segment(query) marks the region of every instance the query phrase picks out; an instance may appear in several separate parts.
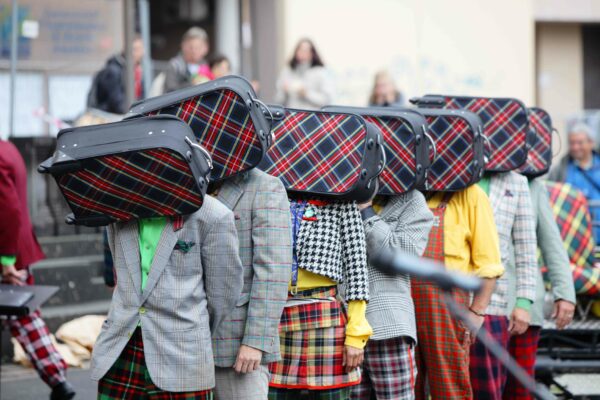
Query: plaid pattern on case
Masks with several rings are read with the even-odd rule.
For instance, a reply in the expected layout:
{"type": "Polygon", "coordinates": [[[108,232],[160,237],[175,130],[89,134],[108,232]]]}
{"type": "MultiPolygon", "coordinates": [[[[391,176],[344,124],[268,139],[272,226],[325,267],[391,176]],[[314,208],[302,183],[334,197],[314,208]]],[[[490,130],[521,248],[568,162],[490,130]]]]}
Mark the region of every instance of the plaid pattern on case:
{"type": "Polygon", "coordinates": [[[383,116],[365,116],[362,117],[368,122],[375,124],[381,132],[384,140],[384,150],[386,153],[386,164],[379,178],[380,185],[379,194],[388,195],[394,195],[401,194],[413,188],[416,177],[416,161],[415,156],[416,150],[415,139],[415,135],[410,126],[401,119],[383,116]]]}
{"type": "Polygon", "coordinates": [[[82,161],[84,168],[78,171],[65,174],[58,179],[58,183],[73,212],[77,218],[86,218],[106,215],[117,221],[124,221],[155,216],[167,216],[191,214],[201,207],[203,196],[196,183],[188,163],[176,152],[163,148],[145,150],[105,156],[82,161]]]}
{"type": "Polygon", "coordinates": [[[552,132],[553,130],[551,118],[547,112],[538,108],[529,108],[529,119],[530,125],[535,129],[535,141],[533,146],[529,149],[527,162],[517,171],[528,176],[537,176],[546,172],[550,167],[552,160],[552,132]]]}
{"type": "Polygon", "coordinates": [[[210,176],[212,181],[220,180],[252,168],[260,162],[262,157],[262,147],[259,139],[256,134],[254,125],[248,108],[239,95],[231,90],[220,90],[201,95],[150,113],[150,115],[159,114],[165,114],[177,116],[189,125],[200,144],[210,153],[213,163],[213,169],[210,176]]]}
{"type": "Polygon", "coordinates": [[[591,219],[586,198],[582,193],[571,186],[563,183],[546,182],[554,215],[562,238],[570,260],[576,293],[593,296],[600,293],[600,265],[594,262],[594,242],[591,219]]]}
{"type": "Polygon", "coordinates": [[[366,128],[361,119],[353,115],[288,110],[284,119],[278,122],[273,128],[276,139],[274,144],[266,155],[266,172],[281,179],[287,190],[317,193],[342,194],[351,189],[359,179],[365,146],[366,128]]]}
{"type": "Polygon", "coordinates": [[[452,116],[427,116],[429,133],[435,142],[438,157],[428,170],[429,191],[452,191],[464,189],[470,184],[476,171],[473,164],[474,157],[473,152],[474,135],[466,121],[461,118],[452,116]]]}
{"type": "Polygon", "coordinates": [[[514,170],[527,161],[527,142],[528,120],[527,110],[517,101],[513,99],[454,97],[446,97],[446,108],[453,109],[466,109],[478,115],[484,124],[484,133],[491,143],[491,155],[485,170],[500,172],[514,170]]]}

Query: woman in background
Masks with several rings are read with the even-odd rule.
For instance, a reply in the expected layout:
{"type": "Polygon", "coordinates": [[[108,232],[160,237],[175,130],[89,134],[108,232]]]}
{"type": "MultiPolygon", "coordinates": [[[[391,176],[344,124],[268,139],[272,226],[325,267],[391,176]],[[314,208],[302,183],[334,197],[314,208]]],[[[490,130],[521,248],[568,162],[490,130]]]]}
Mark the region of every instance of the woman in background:
{"type": "Polygon", "coordinates": [[[388,71],[384,70],[378,72],[375,77],[373,88],[369,100],[369,106],[392,107],[404,106],[404,98],[401,92],[397,88],[391,75],[388,71]]]}
{"type": "Polygon", "coordinates": [[[293,57],[285,68],[281,72],[276,85],[277,89],[276,102],[290,108],[311,109],[319,109],[326,105],[331,104],[333,97],[333,83],[312,41],[308,39],[302,39],[296,46],[293,57]]]}

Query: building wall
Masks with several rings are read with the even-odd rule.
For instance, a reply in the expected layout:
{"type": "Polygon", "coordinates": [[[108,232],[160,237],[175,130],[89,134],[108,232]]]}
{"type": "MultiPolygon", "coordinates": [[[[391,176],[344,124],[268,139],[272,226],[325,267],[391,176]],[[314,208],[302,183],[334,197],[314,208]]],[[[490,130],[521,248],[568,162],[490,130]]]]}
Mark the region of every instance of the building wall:
{"type": "Polygon", "coordinates": [[[555,127],[559,130],[561,137],[561,143],[555,143],[555,153],[558,157],[567,151],[566,134],[566,122],[568,117],[584,109],[583,72],[583,50],[580,24],[562,23],[540,23],[537,27],[537,105],[547,110],[552,117],[555,127]]]}
{"type": "Polygon", "coordinates": [[[299,38],[307,36],[313,39],[335,78],[338,92],[337,103],[364,105],[371,89],[373,76],[380,68],[390,69],[406,98],[432,92],[497,96],[515,96],[530,104],[534,98],[534,35],[533,2],[520,0],[507,0],[500,2],[483,2],[476,0],[371,0],[367,2],[359,0],[284,0],[284,9],[281,24],[285,58],[279,60],[280,68],[290,56],[299,38]]]}

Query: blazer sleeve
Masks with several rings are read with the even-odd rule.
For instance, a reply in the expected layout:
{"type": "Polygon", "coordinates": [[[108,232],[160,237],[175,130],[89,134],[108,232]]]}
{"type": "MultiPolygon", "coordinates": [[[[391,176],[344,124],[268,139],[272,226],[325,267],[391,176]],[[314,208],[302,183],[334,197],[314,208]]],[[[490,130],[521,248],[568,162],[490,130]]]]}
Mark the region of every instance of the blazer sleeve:
{"type": "Polygon", "coordinates": [[[202,245],[202,260],[209,315],[211,316],[211,332],[215,332],[224,318],[232,311],[241,294],[243,283],[243,269],[239,254],[239,246],[237,232],[234,221],[233,213],[229,212],[224,216],[213,222],[208,229],[202,245]]]}
{"type": "Polygon", "coordinates": [[[364,225],[368,254],[375,254],[385,249],[400,250],[415,255],[422,256],[428,242],[428,235],[433,223],[433,215],[427,206],[424,196],[420,192],[412,191],[394,199],[389,199],[396,202],[391,206],[395,208],[389,219],[389,223],[385,221],[378,215],[373,216],[364,221],[364,225]]]}
{"type": "Polygon", "coordinates": [[[345,295],[347,301],[356,300],[368,300],[369,296],[369,290],[367,270],[367,255],[365,234],[361,216],[356,203],[342,203],[339,207],[338,223],[340,224],[340,230],[342,246],[342,265],[344,273],[345,295]]]}
{"type": "Polygon", "coordinates": [[[548,269],[548,273],[551,283],[553,296],[555,300],[565,300],[574,303],[576,302],[574,283],[568,255],[564,247],[562,239],[552,212],[548,193],[543,184],[538,181],[532,181],[531,185],[532,197],[535,190],[536,192],[538,219],[537,231],[538,239],[538,245],[541,251],[545,263],[548,269]]]}
{"type": "Polygon", "coordinates": [[[291,236],[289,203],[286,191],[282,183],[277,178],[269,179],[256,194],[253,203],[252,216],[253,278],[245,330],[242,344],[270,353],[280,344],[275,339],[278,335],[279,323],[287,298],[289,278],[291,273],[292,255],[292,241],[291,236]]]}
{"type": "Polygon", "coordinates": [[[22,214],[19,208],[20,202],[15,184],[8,170],[4,169],[0,165],[0,204],[3,204],[0,208],[0,218],[2,230],[0,228],[0,256],[17,256],[19,245],[18,241],[19,235],[17,234],[20,228],[22,221],[22,214]]]}
{"type": "Polygon", "coordinates": [[[512,237],[514,245],[517,289],[516,294],[517,298],[523,298],[535,302],[538,263],[537,265],[537,245],[535,223],[529,190],[525,177],[519,177],[518,186],[515,187],[515,195],[518,196],[514,225],[512,231],[512,237]]]}

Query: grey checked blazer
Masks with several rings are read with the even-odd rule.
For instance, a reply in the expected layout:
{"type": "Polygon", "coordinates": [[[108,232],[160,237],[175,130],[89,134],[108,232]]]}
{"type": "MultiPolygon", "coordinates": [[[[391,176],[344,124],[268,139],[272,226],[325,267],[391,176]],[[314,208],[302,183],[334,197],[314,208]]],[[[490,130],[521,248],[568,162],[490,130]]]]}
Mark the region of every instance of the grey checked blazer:
{"type": "Polygon", "coordinates": [[[534,215],[528,185],[527,178],[514,172],[507,173],[496,173],[491,176],[489,199],[494,212],[494,217],[500,242],[500,249],[502,261],[505,271],[504,275],[497,280],[497,284],[486,313],[490,315],[501,315],[508,316],[511,311],[508,307],[509,282],[514,283],[515,287],[514,296],[535,301],[537,272],[538,268],[537,259],[537,244],[534,215]]]}
{"type": "MultiPolygon", "coordinates": [[[[572,272],[568,255],[563,245],[562,239],[552,211],[548,192],[544,184],[538,179],[533,179],[529,184],[534,213],[536,220],[537,243],[548,270],[548,275],[552,286],[551,290],[554,300],[564,300],[574,303],[576,302],[575,291],[572,272]]],[[[544,321],[543,312],[544,297],[546,292],[541,270],[539,267],[536,273],[537,277],[536,290],[536,298],[531,310],[531,326],[542,326],[544,321]]],[[[513,310],[515,303],[515,287],[514,283],[509,285],[509,310],[513,310]]]]}
{"type": "Polygon", "coordinates": [[[242,285],[242,267],[238,254],[238,241],[232,212],[215,199],[207,195],[203,205],[196,213],[185,218],[183,228],[175,232],[172,220],[168,221],[162,233],[151,267],[145,289],[141,292],[141,276],[138,223],[134,221],[108,226],[108,237],[118,279],[108,315],[93,350],[91,376],[95,380],[101,379],[115,363],[137,326],[141,322],[145,361],[153,383],[162,390],[175,392],[207,390],[213,388],[215,384],[211,334],[235,305],[240,296],[242,285]],[[193,244],[187,253],[173,248],[179,240],[193,244]]]}
{"type": "MultiPolygon", "coordinates": [[[[421,256],[427,245],[429,232],[433,223],[433,215],[427,206],[424,196],[419,191],[412,191],[402,195],[391,197],[379,215],[367,216],[364,222],[368,254],[375,254],[386,248],[403,251],[410,254],[421,256]]],[[[391,276],[380,272],[368,265],[370,300],[367,307],[366,316],[374,332],[370,340],[380,340],[404,336],[411,337],[416,342],[415,314],[411,293],[410,280],[408,276],[391,276]]]]}
{"type": "Polygon", "coordinates": [[[226,181],[220,189],[217,198],[234,212],[240,247],[240,256],[244,269],[244,284],[241,296],[237,302],[235,308],[213,336],[213,347],[216,367],[233,367],[241,343],[263,351],[262,363],[268,363],[280,360],[279,343],[279,321],[286,302],[292,262],[292,248],[289,203],[286,191],[280,180],[254,168],[246,173],[226,181]]]}

